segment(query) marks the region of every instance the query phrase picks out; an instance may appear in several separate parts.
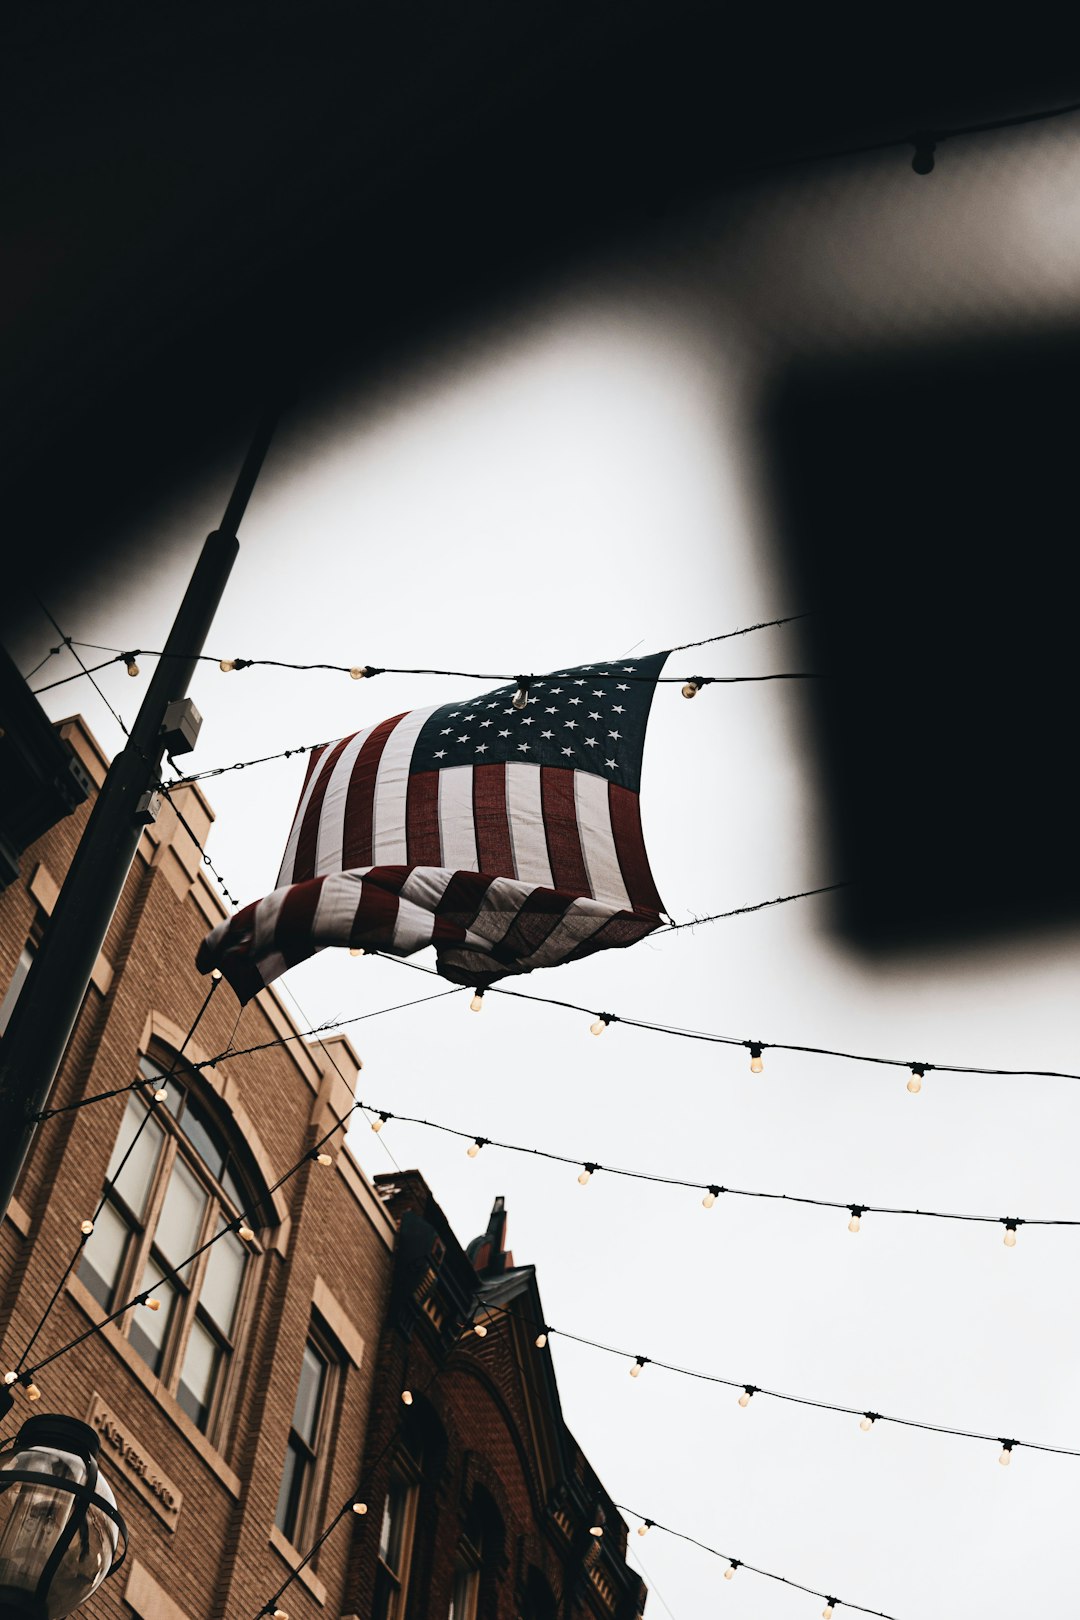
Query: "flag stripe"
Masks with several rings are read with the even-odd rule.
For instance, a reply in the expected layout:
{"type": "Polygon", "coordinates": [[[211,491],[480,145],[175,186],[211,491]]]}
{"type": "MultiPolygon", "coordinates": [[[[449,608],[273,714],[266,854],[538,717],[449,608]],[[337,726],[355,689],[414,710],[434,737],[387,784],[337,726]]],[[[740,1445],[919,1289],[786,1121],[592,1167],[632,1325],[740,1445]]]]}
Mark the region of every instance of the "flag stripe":
{"type": "Polygon", "coordinates": [[[428,708],[408,712],[399,718],[387,740],[379,763],[374,792],[372,864],[381,866],[407,862],[409,858],[407,838],[407,789],[409,770],[416,740],[432,709],[428,708]]]}
{"type": "Polygon", "coordinates": [[[343,869],[343,849],[350,782],[357,758],[372,733],[372,728],[368,728],[351,736],[331,767],[329,781],[324,793],[314,868],[315,875],[334,873],[343,869]]]}
{"type": "Polygon", "coordinates": [[[589,879],[583,855],[577,820],[574,786],[574,772],[554,767],[540,767],[542,814],[554,887],[574,892],[589,892],[589,879]]]}
{"type": "Polygon", "coordinates": [[[594,897],[620,907],[629,907],[631,903],[622,875],[612,829],[607,784],[603,779],[583,771],[575,771],[574,776],[574,792],[582,854],[588,871],[588,882],[585,886],[594,897]]]}
{"type": "Polygon", "coordinates": [[[342,865],[346,869],[373,865],[372,855],[375,791],[380,761],[391,732],[404,715],[397,715],[381,723],[372,729],[358,755],[350,779],[346,806],[342,865]]]}
{"type": "Polygon", "coordinates": [[[476,834],[479,870],[492,873],[506,873],[514,870],[512,845],[507,811],[506,766],[501,763],[473,767],[473,814],[476,834]]]}
{"type": "Polygon", "coordinates": [[[608,792],[611,824],[625,886],[634,908],[659,913],[664,907],[655,886],[644,845],[640,815],[639,795],[614,783],[608,783],[608,792]]]}
{"type": "Polygon", "coordinates": [[[436,770],[413,774],[408,781],[406,818],[407,830],[407,857],[410,863],[419,867],[443,867],[443,862],[438,810],[440,772],[436,770]]]}
{"type": "Polygon", "coordinates": [[[322,805],[334,766],[352,738],[344,738],[321,757],[319,770],[312,775],[295,819],[289,844],[279,877],[279,883],[304,881],[314,876],[322,805]]]}
{"type": "Polygon", "coordinates": [[[553,886],[543,821],[539,766],[512,762],[506,766],[508,812],[514,859],[513,877],[548,888],[553,886]]]}
{"type": "Polygon", "coordinates": [[[312,881],[292,886],[285,890],[274,930],[274,943],[289,967],[311,955],[312,929],[325,879],[318,878],[312,881]]]}
{"type": "Polygon", "coordinates": [[[472,786],[473,766],[456,766],[439,772],[438,815],[442,849],[442,864],[453,869],[476,872],[478,868],[475,832],[472,815],[472,786]]]}

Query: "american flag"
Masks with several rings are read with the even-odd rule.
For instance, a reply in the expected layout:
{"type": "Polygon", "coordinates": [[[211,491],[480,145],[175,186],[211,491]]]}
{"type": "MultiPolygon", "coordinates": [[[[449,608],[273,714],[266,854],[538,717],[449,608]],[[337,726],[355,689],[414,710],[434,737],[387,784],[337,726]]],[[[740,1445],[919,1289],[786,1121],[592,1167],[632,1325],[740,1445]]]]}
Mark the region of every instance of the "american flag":
{"type": "Polygon", "coordinates": [[[645,729],[657,678],[667,655],[578,666],[530,682],[524,709],[513,706],[516,683],[461,702],[400,714],[312,753],[275,891],[215,928],[200,947],[196,964],[204,974],[219,967],[243,1002],[295,964],[328,946],[359,947],[405,956],[434,944],[440,974],[454,982],[482,988],[500,978],[577,959],[602,949],[632,944],[657,927],[664,908],[651,874],[642,836],[639,795],[645,729]]]}

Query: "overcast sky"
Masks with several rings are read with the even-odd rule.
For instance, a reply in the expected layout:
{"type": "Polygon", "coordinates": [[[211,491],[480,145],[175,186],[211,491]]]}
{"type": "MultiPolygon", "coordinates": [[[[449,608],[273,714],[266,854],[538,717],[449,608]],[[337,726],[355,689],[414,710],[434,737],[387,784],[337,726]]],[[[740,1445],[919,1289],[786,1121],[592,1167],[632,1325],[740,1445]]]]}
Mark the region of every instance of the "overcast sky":
{"type": "MultiPolygon", "coordinates": [[[[927,182],[898,153],[784,181],[692,226],[675,248],[543,292],[490,330],[474,329],[377,390],[298,410],[277,439],[241,531],[241,553],[207,647],[216,655],[517,672],[654,650],[799,610],[780,569],[752,411],[766,367],[786,349],[1069,311],[1077,294],[1078,125],[1064,122],[951,147],[927,182]]],[[[464,1242],[484,1227],[494,1195],[506,1195],[515,1260],[534,1263],[551,1323],[638,1353],[799,1395],[1002,1435],[1080,1447],[1078,1232],[1024,1229],[1010,1252],[999,1228],[868,1215],[854,1237],[841,1213],[730,1199],[704,1212],[699,1195],[548,1166],[391,1122],[378,1139],[361,1127],[350,1141],[368,1171],[418,1165],[464,1242]]],[[[996,1215],[1080,1216],[1075,1173],[1080,1083],[930,1075],[916,1098],[898,1070],[767,1051],[765,1073],[751,1076],[747,1054],[615,1026],[596,1041],[585,1016],[490,997],[477,1018],[464,995],[357,1026],[364,1096],[379,1106],[602,1163],[777,1192],[996,1215]]],[[[566,1418],[616,1500],[752,1564],[903,1619],[1062,1614],[1075,1601],[1074,1502],[1080,1461],[1023,1451],[1003,1470],[997,1447],[804,1409],[679,1378],[552,1339],[566,1418]]],[[[1080,937],[1075,930],[868,962],[838,942],[819,898],[669,937],[533,977],[527,989],[604,1010],[729,1034],[987,1066],[1078,1069],[1073,1027],[1080,937]]],[[[795,682],[709,688],[692,703],[661,687],[646,740],[642,804],[655,878],[673,917],[716,911],[844,878],[826,865],[804,689],[795,682]]],[[[476,681],[255,671],[226,676],[204,665],[192,693],[206,720],[193,767],[213,766],[343,734],[408,708],[476,694],[476,681]]],[[[118,646],[160,646],[203,534],[220,519],[233,468],[176,493],[87,599],[43,578],[41,593],[69,636],[118,646]]],[[[796,1620],[821,1614],[821,1601],[739,1572],[657,1532],[630,1544],[653,1588],[650,1616],[796,1620]]],[[[218,816],[209,849],[240,904],[272,888],[304,770],[296,758],[209,783],[218,816]]],[[[342,1018],[424,993],[424,981],[392,964],[325,952],[284,981],[309,1019],[342,1018]]],[[[804,668],[796,625],[672,659],[668,674],[754,672],[804,668]]],[[[44,699],[54,717],[81,709],[110,753],[122,738],[83,681],[44,699]]],[[[128,719],[143,689],[117,668],[101,684],[128,719]]],[[[40,620],[16,650],[28,669],[56,638],[40,620]]]]}

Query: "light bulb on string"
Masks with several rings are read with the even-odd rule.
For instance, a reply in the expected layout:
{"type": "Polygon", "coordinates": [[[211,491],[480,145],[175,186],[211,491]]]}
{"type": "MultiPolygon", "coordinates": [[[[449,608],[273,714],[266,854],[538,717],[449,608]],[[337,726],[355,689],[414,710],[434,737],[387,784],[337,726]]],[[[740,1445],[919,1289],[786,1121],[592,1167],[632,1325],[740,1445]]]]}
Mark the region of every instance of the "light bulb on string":
{"type": "Polygon", "coordinates": [[[1004,1240],[1004,1245],[1011,1248],[1016,1246],[1017,1237],[1016,1237],[1018,1225],[1022,1223],[1019,1218],[1001,1218],[1005,1229],[1004,1240]]]}
{"type": "Polygon", "coordinates": [[[829,1596],[826,1600],[826,1605],[822,1613],[822,1620],[833,1620],[834,1610],[834,1606],[838,1600],[829,1596]]]}
{"type": "Polygon", "coordinates": [[[724,1572],[724,1579],[729,1581],[733,1578],[738,1567],[740,1567],[740,1561],[736,1559],[731,1559],[729,1566],[724,1572]]]}
{"type": "Polygon", "coordinates": [[[1013,1449],[1017,1442],[1011,1439],[1002,1439],[1000,1442],[1003,1448],[999,1456],[998,1461],[1001,1466],[1009,1466],[1011,1462],[1013,1449]]]}
{"type": "Polygon", "coordinates": [[[866,1206],[853,1205],[849,1207],[851,1217],[848,1224],[848,1230],[852,1233],[859,1233],[861,1224],[861,1217],[866,1211],[866,1206]]]}
{"type": "Polygon", "coordinates": [[[720,1186],[714,1184],[709,1186],[702,1200],[702,1207],[706,1209],[711,1209],[715,1204],[722,1190],[720,1186]]]}
{"type": "Polygon", "coordinates": [[[149,1297],[144,1301],[146,1308],[152,1312],[159,1312],[161,1305],[160,1300],[154,1297],[149,1297]]]}
{"type": "Polygon", "coordinates": [[[743,1388],[743,1393],[739,1396],[738,1401],[739,1406],[745,1409],[749,1405],[753,1395],[757,1391],[757,1386],[745,1385],[743,1388]]]}
{"type": "Polygon", "coordinates": [[[879,1415],[879,1414],[869,1411],[864,1413],[859,1425],[860,1429],[864,1432],[869,1432],[872,1428],[879,1415]]]}
{"type": "Polygon", "coordinates": [[[599,1540],[603,1535],[603,1525],[595,1524],[590,1527],[590,1534],[599,1540]]]}
{"type": "Polygon", "coordinates": [[[599,1036],[603,1034],[613,1020],[612,1015],[605,1013],[600,1013],[597,1018],[590,1026],[590,1033],[594,1036],[599,1036]]]}
{"type": "Polygon", "coordinates": [[[368,666],[354,666],[349,669],[349,674],[352,679],[357,681],[365,678],[368,672],[368,666]]]}
{"type": "Polygon", "coordinates": [[[42,1392],[38,1386],[31,1380],[25,1386],[26,1397],[29,1401],[34,1402],[40,1400],[42,1392]]]}
{"type": "Polygon", "coordinates": [[[647,1363],[649,1358],[639,1355],[635,1357],[634,1363],[629,1370],[631,1378],[638,1378],[643,1368],[647,1363]]]}
{"type": "Polygon", "coordinates": [[[484,990],[478,987],[475,990],[470,1002],[470,1010],[475,1013],[481,1012],[483,1007],[483,1002],[484,990]]]}
{"type": "Polygon", "coordinates": [[[402,1391],[401,1396],[402,1403],[407,1406],[411,1406],[413,1403],[413,1396],[411,1391],[407,1388],[402,1391]]]}
{"type": "Polygon", "coordinates": [[[18,1374],[13,1370],[9,1370],[4,1375],[3,1381],[4,1385],[9,1386],[14,1385],[18,1380],[18,1374]]]}
{"type": "Polygon", "coordinates": [[[545,1327],[535,1338],[535,1347],[542,1350],[547,1344],[548,1340],[548,1331],[545,1327]]]}
{"type": "Polygon", "coordinates": [[[311,1156],[315,1162],[324,1167],[332,1166],[333,1160],[331,1155],[324,1151],[313,1151],[311,1156]]]}
{"type": "Polygon", "coordinates": [[[908,1093],[917,1094],[921,1091],[923,1080],[926,1070],[926,1065],[920,1064],[912,1064],[910,1075],[907,1085],[908,1093]]]}
{"type": "Polygon", "coordinates": [[[352,1504],[352,1511],[359,1516],[367,1515],[368,1510],[367,1502],[362,1501],[357,1501],[352,1504]]]}
{"type": "Polygon", "coordinates": [[[594,1163],[586,1162],[583,1167],[577,1178],[579,1184],[583,1186],[587,1185],[590,1180],[593,1173],[599,1167],[594,1163]]]}
{"type": "Polygon", "coordinates": [[[379,1111],[378,1117],[371,1122],[371,1130],[377,1134],[381,1131],[384,1125],[389,1119],[393,1117],[389,1111],[379,1111]]]}
{"type": "Polygon", "coordinates": [[[685,699],[693,699],[704,684],[704,678],[699,676],[693,676],[688,679],[681,689],[682,695],[685,699]]]}
{"type": "Polygon", "coordinates": [[[486,1337],[488,1333],[488,1328],[483,1322],[477,1322],[473,1324],[473,1330],[476,1336],[481,1339],[486,1337]]]}
{"type": "Polygon", "coordinates": [[[251,1242],[254,1238],[254,1231],[248,1224],[242,1224],[237,1229],[238,1235],[244,1242],[251,1242]]]}
{"type": "Polygon", "coordinates": [[[211,979],[213,983],[220,983],[223,976],[220,968],[214,968],[211,972],[211,979]]]}
{"type": "Polygon", "coordinates": [[[519,676],[517,680],[517,688],[511,700],[512,706],[516,711],[523,711],[527,706],[529,699],[529,690],[531,683],[531,677],[519,676]]]}
{"type": "Polygon", "coordinates": [[[163,1103],[167,1101],[169,1093],[165,1087],[159,1087],[153,1094],[153,1100],[158,1103],[163,1103]]]}
{"type": "Polygon", "coordinates": [[[84,1237],[88,1237],[94,1232],[94,1224],[92,1220],[88,1219],[84,1219],[80,1224],[80,1231],[84,1237]]]}
{"type": "Polygon", "coordinates": [[[763,1047],[761,1042],[752,1041],[747,1043],[751,1056],[750,1069],[753,1074],[760,1074],[764,1067],[762,1055],[763,1047]]]}
{"type": "Polygon", "coordinates": [[[349,947],[349,953],[351,957],[363,957],[366,953],[364,947],[349,947]]]}
{"type": "Polygon", "coordinates": [[[655,1522],[649,1519],[645,1519],[637,1528],[637,1533],[639,1537],[644,1537],[655,1522]]]}
{"type": "Polygon", "coordinates": [[[232,672],[237,668],[235,660],[226,659],[219,662],[219,670],[224,673],[232,672]]]}
{"type": "Polygon", "coordinates": [[[138,676],[140,672],[136,659],[136,652],[129,652],[121,655],[122,660],[125,664],[128,676],[133,678],[138,676]]]}
{"type": "Polygon", "coordinates": [[[473,1159],[477,1157],[483,1147],[488,1144],[489,1139],[481,1137],[476,1137],[466,1150],[468,1156],[473,1159]]]}

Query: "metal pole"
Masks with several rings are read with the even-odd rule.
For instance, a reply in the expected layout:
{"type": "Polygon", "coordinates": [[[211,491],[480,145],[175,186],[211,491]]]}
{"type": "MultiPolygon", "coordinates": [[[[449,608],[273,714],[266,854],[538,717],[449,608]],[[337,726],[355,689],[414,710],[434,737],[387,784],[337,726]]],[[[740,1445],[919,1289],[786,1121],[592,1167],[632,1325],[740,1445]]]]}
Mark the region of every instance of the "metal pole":
{"type": "Polygon", "coordinates": [[[0,1213],[6,1211],[36,1129],[36,1117],[47,1101],[143,831],[135,811],[141,797],[158,783],[163,750],[161,732],[165,709],[171,701],[184,697],[238,551],[237,531],[276,425],[280,407],[276,402],[259,423],[219,528],[207,538],[126,746],[112,762],[0,1045],[0,1213]]]}

